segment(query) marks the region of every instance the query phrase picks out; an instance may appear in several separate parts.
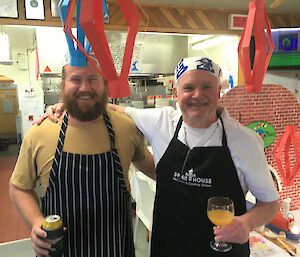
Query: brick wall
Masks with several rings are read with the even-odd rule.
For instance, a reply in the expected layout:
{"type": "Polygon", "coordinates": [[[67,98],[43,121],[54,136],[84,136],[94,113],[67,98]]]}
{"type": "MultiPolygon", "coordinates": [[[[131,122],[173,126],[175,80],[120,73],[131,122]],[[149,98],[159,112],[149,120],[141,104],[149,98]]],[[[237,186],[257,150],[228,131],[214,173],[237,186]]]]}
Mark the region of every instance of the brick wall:
{"type": "MultiPolygon", "coordinates": [[[[240,121],[244,125],[254,121],[259,121],[261,120],[269,123],[275,128],[276,136],[274,143],[265,149],[265,153],[269,164],[277,171],[277,168],[273,154],[274,147],[283,134],[286,125],[294,125],[298,126],[298,131],[299,133],[300,117],[300,105],[297,100],[297,99],[289,90],[282,86],[268,84],[263,86],[262,92],[258,94],[247,94],[245,87],[239,86],[232,89],[223,96],[220,100],[220,104],[226,107],[231,116],[240,121]]],[[[279,192],[281,200],[288,197],[292,198],[291,209],[300,209],[300,175],[298,174],[293,184],[289,186],[283,186],[281,181],[279,181],[283,189],[279,192]]],[[[290,150],[291,157],[290,161],[292,168],[295,162],[294,154],[290,150]]]]}

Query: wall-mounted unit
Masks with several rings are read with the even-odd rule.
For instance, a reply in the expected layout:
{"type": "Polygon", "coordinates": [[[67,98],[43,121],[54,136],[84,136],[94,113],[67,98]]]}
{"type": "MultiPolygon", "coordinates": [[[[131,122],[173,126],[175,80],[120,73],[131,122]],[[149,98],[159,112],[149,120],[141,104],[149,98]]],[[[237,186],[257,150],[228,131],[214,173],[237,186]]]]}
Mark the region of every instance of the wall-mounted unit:
{"type": "Polygon", "coordinates": [[[9,65],[13,64],[12,56],[11,53],[11,49],[8,34],[4,32],[1,32],[0,35],[0,64],[9,65]]]}
{"type": "Polygon", "coordinates": [[[300,28],[295,29],[284,29],[272,30],[272,36],[275,47],[269,65],[269,69],[273,69],[284,68],[289,69],[294,68],[300,69],[300,28]]]}
{"type": "Polygon", "coordinates": [[[65,35],[62,28],[38,27],[36,29],[37,44],[39,61],[40,73],[47,73],[51,72],[56,73],[60,73],[63,65],[66,63],[66,58],[68,51],[65,35]]]}

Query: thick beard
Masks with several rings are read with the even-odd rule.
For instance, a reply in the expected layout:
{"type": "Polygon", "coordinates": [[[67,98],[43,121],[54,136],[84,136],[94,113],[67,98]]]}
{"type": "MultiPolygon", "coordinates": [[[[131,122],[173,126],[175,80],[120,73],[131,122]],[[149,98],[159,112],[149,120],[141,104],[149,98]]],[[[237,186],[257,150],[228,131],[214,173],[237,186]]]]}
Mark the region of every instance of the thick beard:
{"type": "Polygon", "coordinates": [[[67,111],[71,116],[80,121],[85,122],[91,121],[95,120],[102,115],[105,110],[108,100],[108,95],[107,91],[105,91],[102,96],[97,97],[96,100],[95,104],[92,106],[87,105],[85,106],[79,106],[76,98],[76,94],[71,96],[63,94],[62,93],[63,102],[65,106],[67,111]]]}

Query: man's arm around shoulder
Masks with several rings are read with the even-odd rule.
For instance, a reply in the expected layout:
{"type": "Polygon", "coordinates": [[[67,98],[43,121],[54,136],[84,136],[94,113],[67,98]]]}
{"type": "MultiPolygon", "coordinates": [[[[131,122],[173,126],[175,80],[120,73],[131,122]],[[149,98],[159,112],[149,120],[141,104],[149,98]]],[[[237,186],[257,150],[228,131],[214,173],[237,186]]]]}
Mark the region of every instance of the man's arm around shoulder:
{"type": "Polygon", "coordinates": [[[133,162],[133,164],[136,168],[144,173],[144,174],[153,179],[156,180],[156,174],[154,162],[154,159],[152,155],[148,150],[145,155],[145,158],[139,161],[137,161],[133,162]]]}

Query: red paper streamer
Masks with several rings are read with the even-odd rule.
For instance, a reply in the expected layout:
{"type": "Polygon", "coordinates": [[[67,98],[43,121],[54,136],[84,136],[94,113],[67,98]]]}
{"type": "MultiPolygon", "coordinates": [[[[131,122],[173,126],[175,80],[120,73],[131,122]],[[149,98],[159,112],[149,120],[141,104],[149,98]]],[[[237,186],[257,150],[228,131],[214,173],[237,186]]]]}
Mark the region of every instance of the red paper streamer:
{"type": "Polygon", "coordinates": [[[283,184],[285,186],[291,185],[295,179],[299,171],[300,167],[300,134],[297,133],[297,126],[286,126],[283,134],[281,138],[278,142],[273,152],[276,164],[279,172],[282,178],[283,184]],[[293,150],[295,157],[295,164],[291,168],[290,157],[291,150],[293,150]],[[281,159],[283,155],[283,160],[281,159]],[[292,149],[289,148],[292,147],[292,149]]]}
{"type": "MultiPolygon", "coordinates": [[[[105,75],[100,68],[90,56],[86,51],[84,47],[73,34],[72,31],[73,16],[75,9],[76,0],[70,0],[69,3],[66,18],[63,29],[66,34],[66,35],[70,36],[72,40],[76,43],[77,46],[80,50],[85,56],[91,65],[105,78],[107,77],[105,75]]],[[[81,3],[81,10],[82,8],[82,4],[84,3],[81,3]]],[[[101,7],[102,9],[102,4],[101,7]]]]}
{"type": "Polygon", "coordinates": [[[116,1],[120,8],[128,24],[128,31],[120,77],[118,77],[109,48],[104,29],[104,24],[102,14],[102,2],[98,0],[84,0],[81,4],[80,23],[90,43],[103,72],[104,76],[108,81],[110,97],[115,98],[130,96],[130,90],[128,82],[128,77],[130,69],[135,39],[137,32],[139,22],[141,17],[135,4],[130,0],[118,0],[116,1]]]}
{"type": "Polygon", "coordinates": [[[38,53],[38,49],[36,46],[35,53],[35,76],[37,81],[38,79],[38,78],[40,74],[39,59],[38,53]]]}
{"type": "Polygon", "coordinates": [[[238,53],[240,64],[244,77],[246,84],[246,89],[247,93],[257,93],[261,92],[263,81],[274,47],[270,26],[266,13],[265,8],[265,0],[251,0],[249,3],[249,10],[246,24],[239,43],[238,49],[238,53]],[[251,70],[250,55],[250,41],[252,33],[254,33],[255,45],[255,57],[253,67],[251,70]]]}

